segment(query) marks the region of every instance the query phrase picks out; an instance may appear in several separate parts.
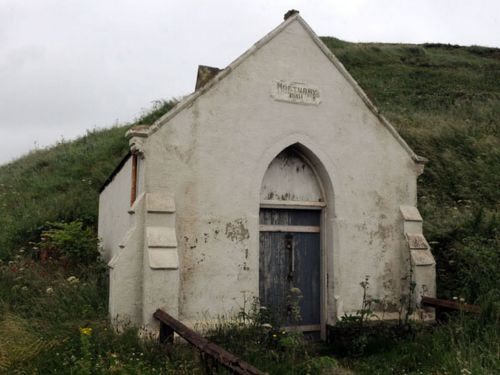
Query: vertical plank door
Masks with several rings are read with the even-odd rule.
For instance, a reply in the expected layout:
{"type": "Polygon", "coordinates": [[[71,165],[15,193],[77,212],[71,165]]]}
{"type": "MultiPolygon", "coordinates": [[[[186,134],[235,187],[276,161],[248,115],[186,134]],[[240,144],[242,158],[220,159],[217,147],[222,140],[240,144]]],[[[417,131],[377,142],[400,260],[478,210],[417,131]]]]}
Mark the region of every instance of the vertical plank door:
{"type": "Polygon", "coordinates": [[[320,264],[321,260],[320,247],[320,210],[265,209],[260,210],[260,253],[259,288],[261,303],[279,315],[284,325],[298,325],[303,331],[318,331],[320,327],[320,264]],[[291,319],[291,301],[298,301],[300,312],[300,319],[297,323],[291,319]],[[296,293],[300,290],[300,294],[296,293]]]}

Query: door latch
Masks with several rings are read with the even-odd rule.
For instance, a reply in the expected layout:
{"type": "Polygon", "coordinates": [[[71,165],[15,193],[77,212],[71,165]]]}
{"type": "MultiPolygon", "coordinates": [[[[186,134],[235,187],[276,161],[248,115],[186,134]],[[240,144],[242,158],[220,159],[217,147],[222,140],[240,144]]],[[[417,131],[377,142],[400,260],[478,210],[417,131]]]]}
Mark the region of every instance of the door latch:
{"type": "Polygon", "coordinates": [[[294,275],[294,256],[293,241],[293,237],[290,233],[285,236],[285,247],[288,251],[289,252],[288,261],[289,259],[288,270],[287,281],[291,283],[293,281],[294,275]]]}

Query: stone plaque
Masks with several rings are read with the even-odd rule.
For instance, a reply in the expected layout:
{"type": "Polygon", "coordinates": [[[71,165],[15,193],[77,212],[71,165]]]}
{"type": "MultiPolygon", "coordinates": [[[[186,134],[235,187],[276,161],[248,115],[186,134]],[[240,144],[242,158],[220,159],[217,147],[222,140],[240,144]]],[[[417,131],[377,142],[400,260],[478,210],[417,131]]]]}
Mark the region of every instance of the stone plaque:
{"type": "Polygon", "coordinates": [[[290,82],[281,80],[273,82],[272,96],[275,100],[299,104],[314,105],[319,105],[321,101],[319,89],[317,87],[301,82],[290,82]]]}

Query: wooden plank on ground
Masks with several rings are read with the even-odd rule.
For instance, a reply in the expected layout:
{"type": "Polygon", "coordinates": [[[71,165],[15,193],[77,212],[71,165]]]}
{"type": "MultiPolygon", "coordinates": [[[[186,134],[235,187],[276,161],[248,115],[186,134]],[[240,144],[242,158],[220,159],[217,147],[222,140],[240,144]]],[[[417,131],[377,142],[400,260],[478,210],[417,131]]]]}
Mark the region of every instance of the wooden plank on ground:
{"type": "Polygon", "coordinates": [[[422,305],[432,307],[437,307],[456,310],[466,311],[471,313],[480,314],[480,307],[475,305],[466,304],[466,303],[452,301],[448,300],[440,299],[424,296],[422,296],[421,303],[422,305]]]}
{"type": "MultiPolygon", "coordinates": [[[[160,332],[171,332],[170,330],[176,331],[176,333],[198,349],[203,353],[209,356],[222,365],[231,371],[236,374],[249,375],[265,375],[261,371],[232,354],[221,347],[213,343],[188,327],[178,320],[174,318],[164,311],[160,309],[157,309],[153,316],[160,321],[160,332]],[[167,326],[168,328],[162,327],[162,325],[167,326]]],[[[172,341],[163,335],[160,335],[160,341],[164,342],[172,341]]]]}

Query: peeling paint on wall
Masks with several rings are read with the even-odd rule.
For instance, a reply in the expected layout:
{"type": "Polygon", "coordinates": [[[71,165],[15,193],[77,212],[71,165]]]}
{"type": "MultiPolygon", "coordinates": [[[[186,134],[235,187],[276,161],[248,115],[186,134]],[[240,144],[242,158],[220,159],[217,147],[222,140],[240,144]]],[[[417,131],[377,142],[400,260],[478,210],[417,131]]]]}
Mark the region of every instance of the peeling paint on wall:
{"type": "Polygon", "coordinates": [[[232,241],[239,242],[249,238],[249,232],[246,226],[247,224],[247,219],[240,218],[230,222],[226,223],[225,233],[226,237],[232,241]]]}

